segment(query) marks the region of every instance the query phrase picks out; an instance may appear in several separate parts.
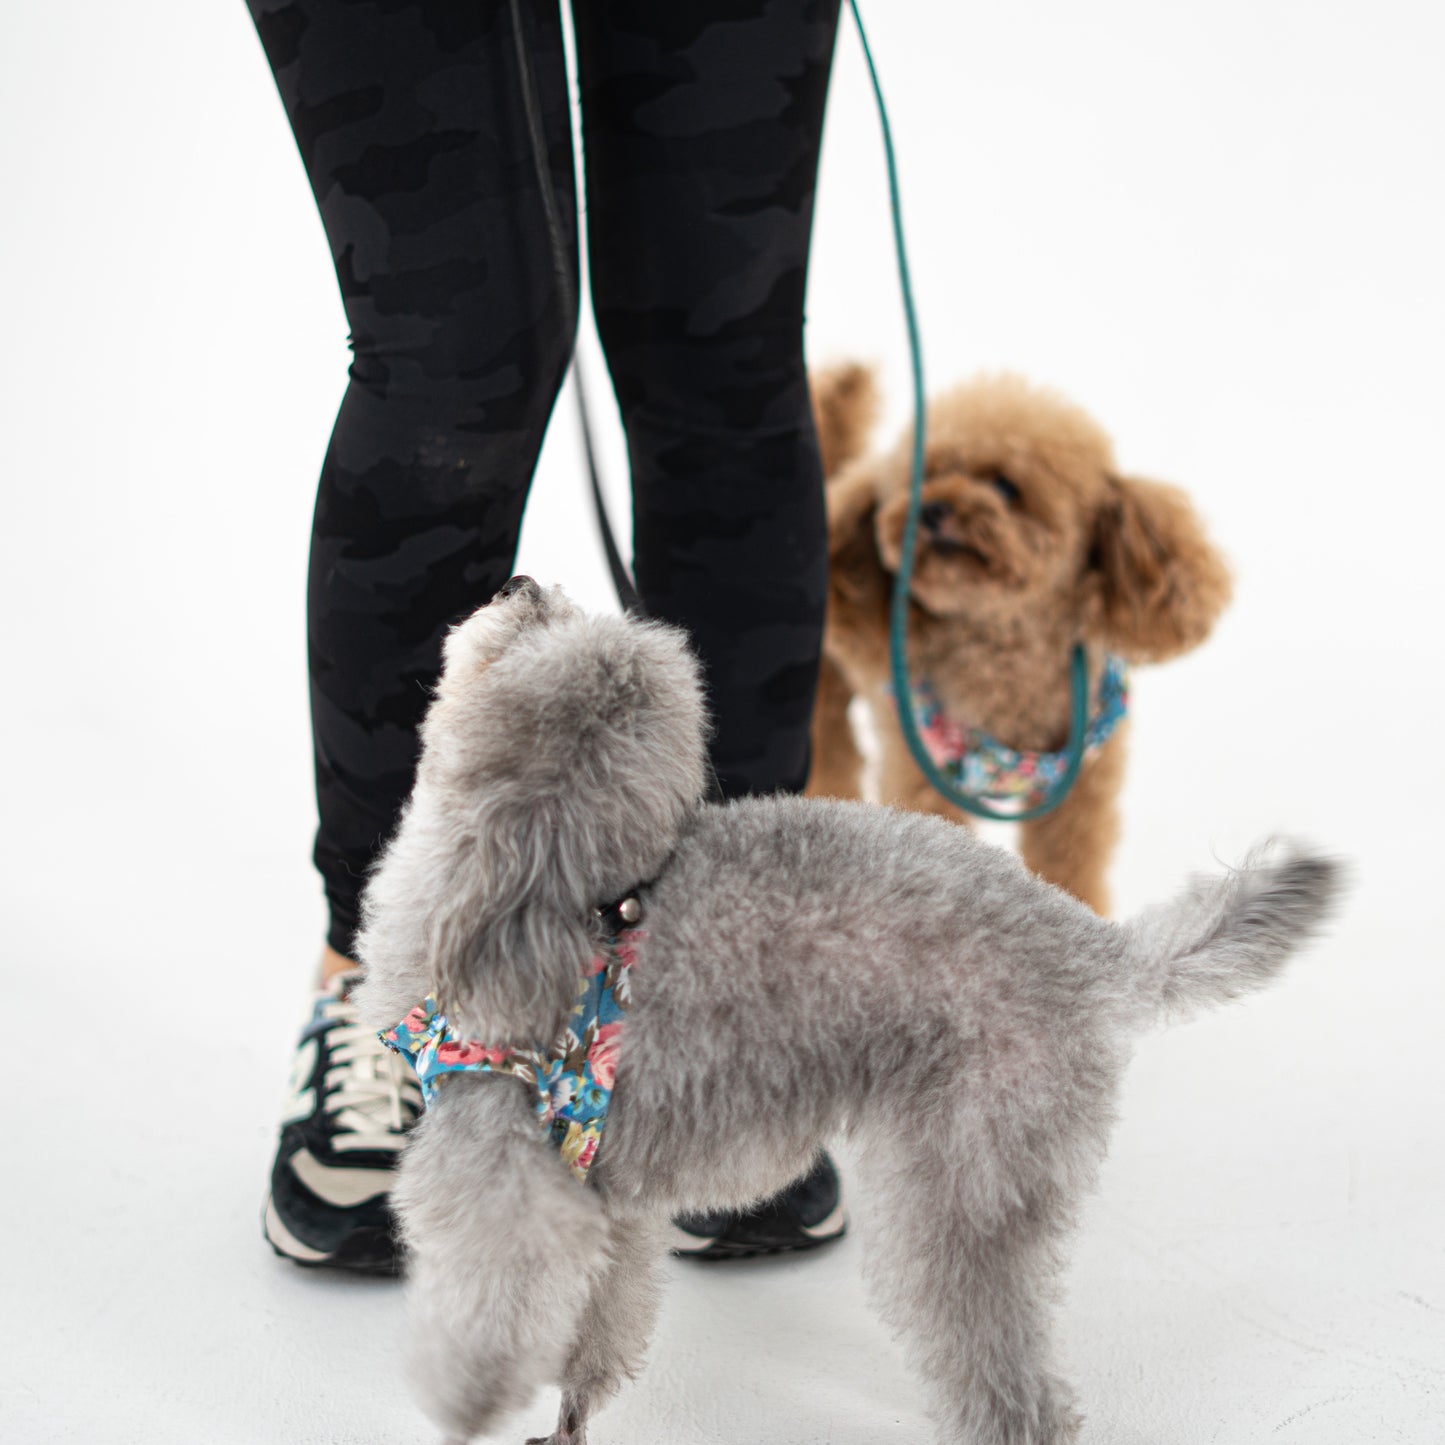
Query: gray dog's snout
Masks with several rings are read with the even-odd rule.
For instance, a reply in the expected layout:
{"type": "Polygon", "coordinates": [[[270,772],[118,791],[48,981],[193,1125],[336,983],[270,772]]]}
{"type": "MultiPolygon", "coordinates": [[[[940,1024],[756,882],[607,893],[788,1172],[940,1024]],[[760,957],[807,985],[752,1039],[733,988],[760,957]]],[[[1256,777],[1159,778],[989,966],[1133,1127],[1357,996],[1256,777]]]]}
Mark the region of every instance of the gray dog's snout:
{"type": "Polygon", "coordinates": [[[529,598],[538,598],[541,594],[541,589],[534,579],[526,575],[517,575],[508,580],[495,595],[499,598],[507,598],[519,592],[525,593],[529,598]]]}

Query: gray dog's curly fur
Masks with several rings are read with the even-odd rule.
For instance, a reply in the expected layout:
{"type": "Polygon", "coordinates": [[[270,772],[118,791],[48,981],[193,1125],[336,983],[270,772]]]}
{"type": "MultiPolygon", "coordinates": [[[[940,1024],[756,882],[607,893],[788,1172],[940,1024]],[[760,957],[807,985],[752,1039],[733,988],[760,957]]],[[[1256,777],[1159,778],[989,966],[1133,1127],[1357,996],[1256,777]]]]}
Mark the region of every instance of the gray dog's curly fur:
{"type": "Polygon", "coordinates": [[[410,1254],[411,1370],[423,1406],[456,1438],[486,1433],[548,1381],[562,1387],[560,1424],[547,1445],[582,1445],[589,1413],[640,1368],[656,1310],[665,1223],[673,1213],[749,1206],[802,1174],[827,1138],[846,1130],[856,1139],[871,1290],[925,1385],[939,1441],[952,1445],[1050,1445],[1075,1439],[1080,1419],[1050,1360],[1049,1316],[1063,1241],[1103,1155],[1132,1038],[1161,1020],[1262,987],[1319,925],[1338,886],[1336,864],[1304,849],[1283,847],[1120,926],[1031,875],[1015,858],[941,819],[860,804],[774,797],[705,805],[705,716],[697,665],[680,633],[658,624],[580,614],[561,593],[526,582],[478,612],[451,634],[413,797],[365,897],[360,1010],[377,1027],[390,1026],[433,989],[465,1036],[496,1043],[552,1039],[597,941],[593,908],[642,883],[647,913],[609,1120],[588,1184],[579,1186],[538,1127],[526,1090],[511,1078],[470,1074],[448,1078],[403,1156],[394,1199],[410,1254]]]}

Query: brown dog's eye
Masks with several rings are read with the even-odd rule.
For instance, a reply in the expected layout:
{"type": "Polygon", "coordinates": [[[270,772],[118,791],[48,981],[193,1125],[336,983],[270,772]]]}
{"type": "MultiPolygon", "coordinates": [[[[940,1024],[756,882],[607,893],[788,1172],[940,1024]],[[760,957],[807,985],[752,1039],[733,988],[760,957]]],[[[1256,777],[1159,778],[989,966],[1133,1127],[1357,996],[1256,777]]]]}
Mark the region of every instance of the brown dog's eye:
{"type": "Polygon", "coordinates": [[[1016,484],[1006,476],[1000,473],[990,478],[991,484],[1009,505],[1016,503],[1020,498],[1020,490],[1016,484]]]}

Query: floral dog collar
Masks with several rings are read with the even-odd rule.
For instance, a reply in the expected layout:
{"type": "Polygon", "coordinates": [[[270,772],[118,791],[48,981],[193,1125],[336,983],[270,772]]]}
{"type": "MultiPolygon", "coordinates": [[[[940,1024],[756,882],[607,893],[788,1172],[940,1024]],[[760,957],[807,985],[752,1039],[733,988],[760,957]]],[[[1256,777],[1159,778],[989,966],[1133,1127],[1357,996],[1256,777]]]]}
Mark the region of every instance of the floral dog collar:
{"type": "MultiPolygon", "coordinates": [[[[978,797],[1015,800],[1023,811],[1041,802],[1067,770],[1068,750],[1047,751],[1014,750],[979,728],[961,728],[945,714],[929,682],[920,679],[912,688],[911,701],[917,726],[932,759],[963,790],[978,797]]],[[[1128,713],[1128,671],[1122,659],[1112,655],[1106,658],[1095,712],[1087,727],[1085,757],[1097,752],[1128,713]]]]}
{"type": "Polygon", "coordinates": [[[589,962],[567,1025],[550,1048],[491,1047],[459,1037],[432,995],[394,1027],[379,1034],[382,1042],[411,1061],[420,1080],[425,1103],[433,1102],[441,1079],[453,1073],[493,1072],[512,1075],[527,1085],[539,1121],[577,1180],[584,1183],[599,1146],[610,1103],[623,1028],[623,1015],[630,1000],[629,972],[645,933],[631,928],[618,934],[589,962]]]}

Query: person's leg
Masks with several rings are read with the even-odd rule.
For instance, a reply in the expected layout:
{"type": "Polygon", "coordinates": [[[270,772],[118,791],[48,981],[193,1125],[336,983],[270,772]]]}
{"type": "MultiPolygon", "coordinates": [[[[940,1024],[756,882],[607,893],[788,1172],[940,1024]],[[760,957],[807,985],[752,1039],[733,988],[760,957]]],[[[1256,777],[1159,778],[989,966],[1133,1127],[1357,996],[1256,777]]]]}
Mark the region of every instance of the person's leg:
{"type": "Polygon", "coordinates": [[[688,628],[704,661],[716,726],[713,756],[724,796],[802,789],[808,769],[808,741],[826,593],[826,533],[822,481],[804,360],[803,309],[815,179],[839,0],[713,0],[689,6],[658,6],[645,0],[586,0],[573,6],[582,96],[589,252],[596,317],[627,433],[632,467],[637,582],[649,612],[688,628]]]}
{"type": "MultiPolygon", "coordinates": [[[[570,354],[573,319],[559,292],[525,116],[507,0],[248,0],[312,184],[340,282],[355,360],[322,470],[314,523],[308,598],[312,714],[320,823],[315,852],[331,912],[324,972],[350,967],[360,890],[411,786],[420,720],[429,703],[446,629],[494,593],[511,572],[525,498],[552,404],[570,354]]],[[[268,1234],[281,1251],[308,1261],[381,1267],[392,1258],[385,1196],[396,1149],[419,1100],[403,1068],[349,1017],[343,980],[332,985],[303,1041],[268,1207],[268,1234]]],[[[557,204],[574,250],[575,205],[567,88],[556,0],[526,0],[523,19],[541,98],[557,204]]]]}
{"type": "MultiPolygon", "coordinates": [[[[315,515],[308,596],[310,672],[320,826],[315,854],[331,908],[330,946],[349,957],[366,867],[390,831],[413,778],[417,729],[439,669],[441,641],[448,627],[493,593],[510,574],[526,495],[549,413],[570,355],[572,323],[558,294],[524,115],[508,5],[497,0],[388,4],[322,0],[249,0],[298,141],[336,265],[354,353],[349,382],[324,463],[315,515]]],[[[522,13],[542,99],[560,213],[570,230],[575,213],[567,91],[556,6],[529,0],[522,13]]]]}
{"type": "MultiPolygon", "coordinates": [[[[587,188],[588,239],[595,312],[628,439],[633,481],[635,567],[639,592],[649,613],[687,628],[703,661],[715,726],[711,757],[724,797],[802,789],[808,773],[810,725],[820,659],[827,569],[824,493],[803,350],[804,297],[818,155],[839,4],[837,0],[713,0],[665,7],[643,0],[574,0],[587,188]]],[[[807,1245],[842,1232],[835,1175],[826,1160],[787,1197],[747,1217],[683,1221],[689,1252],[719,1255],[807,1245]]]]}

